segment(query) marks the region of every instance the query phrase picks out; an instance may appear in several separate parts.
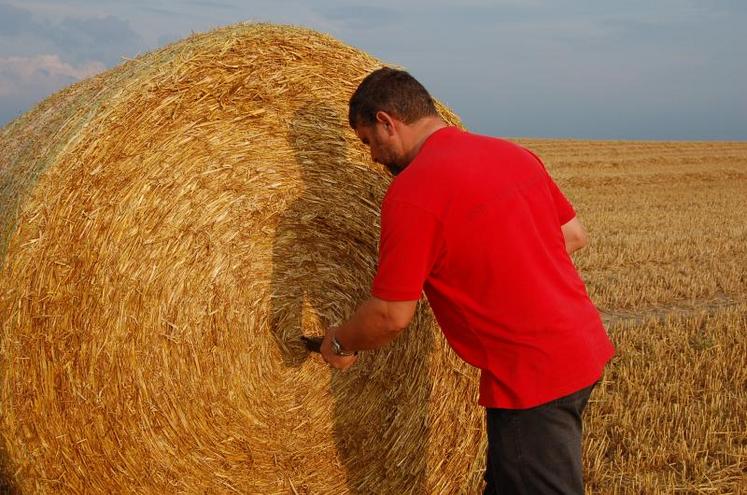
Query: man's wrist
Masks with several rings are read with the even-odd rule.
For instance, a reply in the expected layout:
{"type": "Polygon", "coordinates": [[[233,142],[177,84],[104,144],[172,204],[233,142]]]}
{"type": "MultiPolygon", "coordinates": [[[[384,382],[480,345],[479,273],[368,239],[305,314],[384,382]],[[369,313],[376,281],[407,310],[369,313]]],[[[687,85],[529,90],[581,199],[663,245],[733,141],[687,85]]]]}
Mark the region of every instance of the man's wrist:
{"type": "Polygon", "coordinates": [[[333,331],[332,334],[331,345],[332,343],[332,349],[335,354],[339,356],[352,356],[357,354],[357,352],[351,351],[344,349],[338,340],[337,341],[336,332],[333,331]]]}

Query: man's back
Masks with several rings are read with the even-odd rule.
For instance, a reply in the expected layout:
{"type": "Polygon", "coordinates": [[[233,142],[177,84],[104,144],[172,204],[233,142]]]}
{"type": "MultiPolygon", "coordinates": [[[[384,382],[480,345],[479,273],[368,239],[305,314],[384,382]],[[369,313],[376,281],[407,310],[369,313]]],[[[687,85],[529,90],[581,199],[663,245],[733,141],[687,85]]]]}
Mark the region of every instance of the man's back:
{"type": "Polygon", "coordinates": [[[417,298],[423,287],[446,338],[462,358],[483,370],[480,403],[488,407],[527,408],[567,394],[596,381],[613,351],[597,313],[565,248],[561,225],[575,217],[574,211],[535,156],[523,148],[503,140],[467,133],[454,128],[443,128],[429,137],[412,163],[395,179],[384,201],[382,212],[382,241],[379,273],[374,282],[374,295],[384,298],[417,298]]]}

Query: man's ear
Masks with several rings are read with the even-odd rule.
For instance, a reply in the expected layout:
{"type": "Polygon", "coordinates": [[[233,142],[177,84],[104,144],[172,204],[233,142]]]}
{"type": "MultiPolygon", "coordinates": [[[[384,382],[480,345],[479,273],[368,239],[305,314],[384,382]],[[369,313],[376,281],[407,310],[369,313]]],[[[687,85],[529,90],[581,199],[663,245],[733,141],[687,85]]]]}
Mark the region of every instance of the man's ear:
{"type": "Polygon", "coordinates": [[[395,119],[391,115],[386,112],[382,111],[378,111],[376,114],[376,119],[378,123],[381,123],[385,130],[388,135],[393,135],[395,131],[395,119]]]}

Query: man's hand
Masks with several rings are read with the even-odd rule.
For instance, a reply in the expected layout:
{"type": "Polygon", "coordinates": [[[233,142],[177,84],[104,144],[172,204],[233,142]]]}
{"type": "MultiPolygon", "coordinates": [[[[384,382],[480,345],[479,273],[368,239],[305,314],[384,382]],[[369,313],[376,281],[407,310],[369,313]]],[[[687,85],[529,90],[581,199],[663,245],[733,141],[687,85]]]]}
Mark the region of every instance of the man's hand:
{"type": "Polygon", "coordinates": [[[347,356],[340,356],[335,353],[332,347],[332,338],[337,328],[338,327],[329,327],[326,332],[324,339],[321,345],[321,354],[325,361],[333,367],[337,369],[346,370],[355,363],[357,359],[357,355],[347,356]]]}

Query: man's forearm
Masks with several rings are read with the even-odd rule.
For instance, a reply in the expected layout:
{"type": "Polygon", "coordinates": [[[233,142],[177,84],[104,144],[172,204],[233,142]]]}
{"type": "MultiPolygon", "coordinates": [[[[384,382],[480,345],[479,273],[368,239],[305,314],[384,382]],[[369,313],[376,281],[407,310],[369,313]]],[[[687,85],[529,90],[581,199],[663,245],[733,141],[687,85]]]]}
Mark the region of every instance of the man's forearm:
{"type": "Polygon", "coordinates": [[[585,247],[588,241],[587,235],[585,229],[580,221],[577,217],[575,217],[561,227],[567,253],[570,255],[579,250],[585,247]]]}
{"type": "Polygon", "coordinates": [[[335,334],[337,340],[344,349],[350,351],[355,351],[375,349],[385,345],[394,339],[399,333],[401,329],[392,320],[386,309],[386,305],[374,298],[370,298],[359,306],[351,317],[336,330],[335,334]]]}
{"type": "Polygon", "coordinates": [[[571,255],[579,250],[584,248],[586,244],[585,242],[580,242],[576,240],[568,241],[567,239],[565,243],[566,247],[566,250],[569,255],[571,255]]]}

